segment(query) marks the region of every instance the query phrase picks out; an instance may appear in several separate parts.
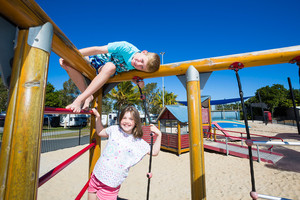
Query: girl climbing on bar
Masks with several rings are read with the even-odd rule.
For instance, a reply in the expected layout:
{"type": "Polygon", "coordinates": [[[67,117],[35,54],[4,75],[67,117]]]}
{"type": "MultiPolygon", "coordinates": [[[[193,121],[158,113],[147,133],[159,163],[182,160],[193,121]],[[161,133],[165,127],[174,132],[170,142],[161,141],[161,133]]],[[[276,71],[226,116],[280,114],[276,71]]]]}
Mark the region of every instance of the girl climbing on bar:
{"type": "MultiPolygon", "coordinates": [[[[116,200],[122,183],[128,175],[129,169],[140,161],[146,154],[150,154],[150,145],[142,139],[143,134],[141,121],[139,113],[135,107],[131,106],[128,106],[122,110],[119,119],[119,125],[114,125],[107,128],[103,128],[100,115],[94,107],[92,110],[95,116],[97,134],[102,137],[108,137],[107,144],[103,151],[94,168],[88,188],[88,200],[116,200]]],[[[152,155],[157,156],[160,150],[162,133],[160,131],[155,125],[151,124],[150,127],[150,131],[155,134],[157,138],[153,146],[152,155]]]]}

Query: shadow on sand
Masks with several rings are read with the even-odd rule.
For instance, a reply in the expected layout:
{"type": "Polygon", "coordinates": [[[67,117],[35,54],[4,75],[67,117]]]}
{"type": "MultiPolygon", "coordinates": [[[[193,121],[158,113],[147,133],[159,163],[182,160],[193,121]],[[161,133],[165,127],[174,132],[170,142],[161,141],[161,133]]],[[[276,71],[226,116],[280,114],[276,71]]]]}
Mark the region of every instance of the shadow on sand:
{"type": "MultiPolygon", "coordinates": [[[[294,150],[289,148],[286,147],[288,146],[274,146],[273,148],[274,152],[283,154],[285,156],[274,165],[270,164],[266,164],[267,167],[273,168],[281,170],[297,172],[300,173],[300,146],[296,146],[299,151],[294,150]]],[[[300,135],[299,135],[296,133],[280,133],[275,136],[281,138],[284,140],[288,139],[292,139],[296,141],[300,141],[300,135]]]]}
{"type": "Polygon", "coordinates": [[[119,197],[118,196],[117,200],[129,200],[124,198],[119,197]]]}

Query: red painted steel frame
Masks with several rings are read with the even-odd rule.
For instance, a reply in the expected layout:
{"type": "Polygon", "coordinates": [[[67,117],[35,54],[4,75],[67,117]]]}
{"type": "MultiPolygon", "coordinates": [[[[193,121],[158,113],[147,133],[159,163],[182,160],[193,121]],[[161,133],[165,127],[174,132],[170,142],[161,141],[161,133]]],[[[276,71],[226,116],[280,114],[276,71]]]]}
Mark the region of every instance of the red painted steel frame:
{"type": "Polygon", "coordinates": [[[61,108],[45,107],[44,114],[92,114],[94,113],[90,110],[88,111],[84,111],[84,110],[79,113],[75,113],[70,109],[61,108]]]}
{"type": "Polygon", "coordinates": [[[89,185],[90,179],[89,179],[78,195],[75,199],[76,200],[80,200],[84,194],[87,189],[89,185]]]}
{"type": "Polygon", "coordinates": [[[42,185],[53,177],[65,168],[79,157],[84,153],[90,149],[91,148],[95,146],[95,142],[92,143],[74,155],[50,171],[40,178],[39,179],[39,183],[38,187],[42,186],[42,185]]]}

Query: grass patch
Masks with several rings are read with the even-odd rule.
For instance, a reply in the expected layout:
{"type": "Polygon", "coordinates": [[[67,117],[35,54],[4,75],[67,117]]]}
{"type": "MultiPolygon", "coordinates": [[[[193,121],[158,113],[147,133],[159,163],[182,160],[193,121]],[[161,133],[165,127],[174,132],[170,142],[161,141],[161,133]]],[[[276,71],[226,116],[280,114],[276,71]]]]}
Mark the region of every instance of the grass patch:
{"type": "MultiPolygon", "coordinates": [[[[75,137],[79,137],[79,132],[73,132],[71,133],[67,133],[63,134],[55,135],[44,136],[43,139],[59,139],[66,138],[75,137]]],[[[85,131],[87,132],[81,132],[81,137],[84,136],[89,135],[89,131],[85,131]]]]}
{"type": "Polygon", "coordinates": [[[83,129],[87,129],[91,128],[89,126],[83,127],[69,127],[65,128],[60,126],[58,127],[50,127],[50,128],[47,126],[43,126],[43,131],[46,130],[50,130],[54,132],[55,131],[70,130],[76,130],[83,129]]]}
{"type": "MultiPolygon", "coordinates": [[[[57,139],[73,137],[79,137],[79,131],[80,129],[78,127],[66,128],[66,129],[62,127],[54,127],[56,128],[47,129],[43,129],[43,133],[49,133],[49,135],[47,135],[43,136],[43,139],[57,139]],[[57,134],[57,132],[61,132],[59,131],[63,131],[66,133],[57,134]]],[[[90,133],[90,128],[88,127],[84,127],[86,128],[81,129],[81,131],[80,135],[83,136],[89,135],[90,133]]]]}

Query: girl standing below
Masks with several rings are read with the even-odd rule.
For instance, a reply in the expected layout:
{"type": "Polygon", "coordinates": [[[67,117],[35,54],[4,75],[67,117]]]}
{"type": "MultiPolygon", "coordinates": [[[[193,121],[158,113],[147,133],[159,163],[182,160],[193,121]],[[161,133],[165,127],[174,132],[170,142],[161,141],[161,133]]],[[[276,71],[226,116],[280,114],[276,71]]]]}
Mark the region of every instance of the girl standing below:
{"type": "MultiPolygon", "coordinates": [[[[138,110],[132,106],[129,106],[122,110],[119,119],[119,125],[114,125],[104,129],[102,124],[100,115],[96,109],[92,109],[95,116],[96,124],[96,131],[99,136],[104,137],[108,137],[108,142],[96,164],[93,171],[89,185],[88,192],[89,200],[116,200],[121,185],[128,175],[129,169],[140,161],[146,154],[150,154],[150,145],[142,139],[143,134],[141,121],[138,110]]],[[[153,146],[152,156],[157,156],[160,150],[161,142],[161,132],[155,125],[151,124],[149,130],[158,136],[153,146]]]]}

